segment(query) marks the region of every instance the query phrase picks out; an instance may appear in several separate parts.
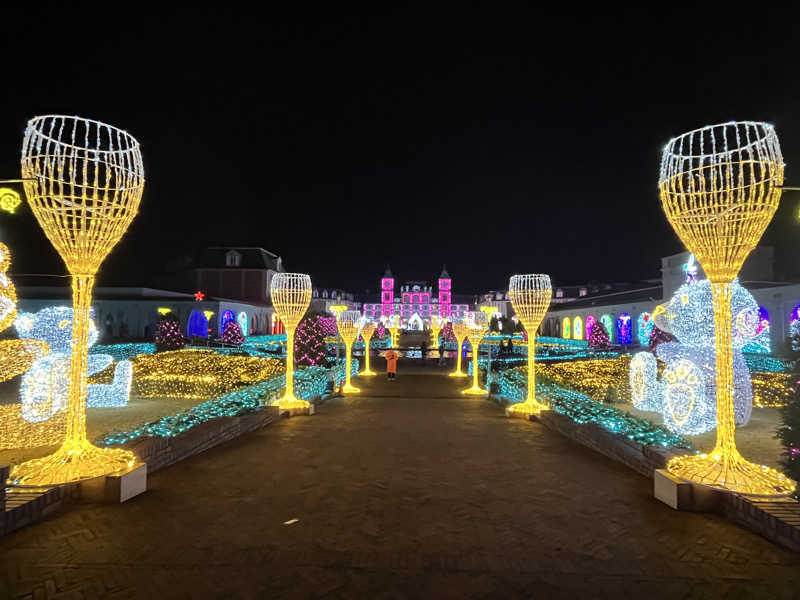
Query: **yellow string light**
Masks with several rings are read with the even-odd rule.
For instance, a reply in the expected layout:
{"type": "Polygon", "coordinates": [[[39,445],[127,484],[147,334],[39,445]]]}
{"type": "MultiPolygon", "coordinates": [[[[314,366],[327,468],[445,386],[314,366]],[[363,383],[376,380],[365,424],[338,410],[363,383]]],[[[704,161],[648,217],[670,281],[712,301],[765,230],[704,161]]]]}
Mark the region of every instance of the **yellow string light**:
{"type": "Polygon", "coordinates": [[[386,327],[390,332],[391,348],[397,348],[397,339],[398,333],[400,326],[400,318],[396,315],[392,315],[389,319],[388,323],[389,323],[386,327]]]}
{"type": "Polygon", "coordinates": [[[13,214],[21,203],[20,194],[14,190],[9,188],[0,188],[0,209],[13,214]]]}
{"type": "Polygon", "coordinates": [[[14,466],[10,480],[29,485],[56,484],[99,476],[134,466],[135,458],[131,452],[120,449],[100,449],[86,439],[87,357],[88,351],[89,313],[95,276],[102,262],[124,234],[137,213],[144,184],[144,173],[139,143],[131,136],[120,129],[95,121],[67,116],[42,116],[29,120],[23,143],[21,165],[26,195],[34,216],[65,263],[72,277],[73,305],[72,351],[65,441],[53,455],[14,466]]]}
{"type": "Polygon", "coordinates": [[[479,378],[478,359],[480,342],[488,328],[488,318],[486,312],[479,312],[469,312],[467,318],[468,336],[472,347],[473,377],[473,382],[471,387],[462,391],[463,394],[472,395],[486,395],[487,391],[483,389],[479,386],[479,378]]]}
{"type": "Polygon", "coordinates": [[[442,329],[444,324],[444,320],[441,316],[437,315],[432,315],[431,318],[432,344],[431,342],[432,347],[439,347],[439,334],[442,329]]]}
{"type": "Polygon", "coordinates": [[[671,473],[688,481],[739,493],[759,495],[785,495],[797,488],[795,482],[776,470],[749,462],[741,456],[736,446],[733,395],[732,315],[730,302],[731,284],[748,255],[755,248],[778,207],[784,175],[784,166],[777,135],[773,127],[765,123],[739,122],[703,127],[675,138],[668,143],[663,153],[659,183],[660,198],[667,219],[683,243],[699,262],[711,283],[715,325],[717,440],[714,449],[708,454],[682,456],[672,459],[666,466],[671,473]]]}
{"type": "Polygon", "coordinates": [[[545,274],[512,275],[509,282],[509,294],[512,306],[527,332],[528,336],[528,388],[525,402],[512,405],[509,409],[509,414],[525,415],[536,414],[548,408],[548,404],[537,401],[535,383],[535,354],[536,332],[543,318],[549,307],[552,295],[552,290],[549,276],[545,274]]]}
{"type": "Polygon", "coordinates": [[[307,275],[299,273],[277,273],[272,279],[270,287],[271,296],[276,313],[285,326],[287,338],[286,347],[287,352],[286,361],[286,387],[284,395],[274,403],[282,409],[308,409],[312,406],[308,401],[297,398],[294,393],[294,336],[297,325],[305,314],[311,300],[312,290],[311,278],[307,275]]]}
{"type": "Polygon", "coordinates": [[[360,372],[359,376],[375,376],[376,374],[370,367],[370,345],[371,339],[376,329],[376,325],[372,320],[362,317],[361,336],[363,338],[365,347],[364,351],[365,361],[364,369],[360,372]]]}
{"type": "Polygon", "coordinates": [[[344,341],[346,352],[346,374],[345,383],[342,389],[344,393],[359,393],[360,389],[351,384],[351,373],[352,345],[359,335],[361,323],[361,314],[357,311],[344,311],[337,314],[337,324],[340,335],[344,341]]]}
{"type": "Polygon", "coordinates": [[[451,325],[453,333],[457,343],[457,360],[455,370],[448,375],[451,377],[467,377],[467,374],[463,373],[461,368],[462,356],[462,346],[463,340],[468,336],[468,328],[466,323],[462,319],[453,317],[451,320],[451,325]]]}

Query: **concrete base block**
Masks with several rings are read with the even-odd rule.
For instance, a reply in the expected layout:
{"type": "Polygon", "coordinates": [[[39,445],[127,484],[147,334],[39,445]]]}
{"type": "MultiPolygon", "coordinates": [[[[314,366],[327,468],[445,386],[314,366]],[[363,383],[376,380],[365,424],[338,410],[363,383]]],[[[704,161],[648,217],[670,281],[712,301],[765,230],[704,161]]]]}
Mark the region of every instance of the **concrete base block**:
{"type": "Polygon", "coordinates": [[[713,511],[719,507],[721,495],[725,493],[708,487],[689,483],[671,474],[665,469],[656,469],[654,473],[654,497],[676,510],[691,511],[713,511]]]}
{"type": "Polygon", "coordinates": [[[147,463],[141,463],[126,471],[95,478],[81,483],[81,497],[87,502],[122,503],[146,491],[147,487],[147,463]]]}

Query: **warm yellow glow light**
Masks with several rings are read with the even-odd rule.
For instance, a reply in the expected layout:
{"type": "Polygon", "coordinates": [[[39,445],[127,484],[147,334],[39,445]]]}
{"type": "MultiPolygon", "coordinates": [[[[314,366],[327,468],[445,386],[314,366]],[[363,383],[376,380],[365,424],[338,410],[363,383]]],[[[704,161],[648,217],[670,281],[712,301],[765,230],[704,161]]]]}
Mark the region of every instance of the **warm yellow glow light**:
{"type": "Polygon", "coordinates": [[[339,316],[340,314],[348,309],[348,305],[332,305],[328,308],[334,315],[338,321],[339,316]]]}
{"type": "Polygon", "coordinates": [[[204,310],[203,313],[208,321],[210,321],[211,317],[214,315],[214,311],[206,310],[204,310]]]}
{"type": "Polygon", "coordinates": [[[270,288],[271,296],[276,313],[285,326],[287,338],[286,347],[287,354],[286,361],[286,387],[284,395],[275,402],[281,409],[292,410],[309,410],[312,405],[308,401],[296,398],[294,391],[294,336],[297,325],[305,314],[311,300],[312,290],[311,278],[307,275],[299,273],[277,273],[271,280],[270,288]]]}
{"type": "Polygon", "coordinates": [[[398,333],[401,323],[400,317],[396,315],[392,315],[389,319],[388,324],[386,327],[390,332],[391,340],[391,348],[397,348],[398,333]]]}
{"type": "Polygon", "coordinates": [[[36,219],[72,274],[73,308],[72,351],[65,441],[53,455],[14,466],[10,478],[18,483],[29,485],[56,484],[104,475],[133,466],[135,458],[131,452],[120,449],[100,449],[86,439],[86,413],[89,313],[95,276],[101,263],[126,231],[137,212],[144,184],[144,173],[139,143],[126,132],[96,121],[64,116],[42,116],[29,120],[23,143],[21,165],[27,199],[36,219]]]}
{"type": "Polygon", "coordinates": [[[666,467],[671,473],[688,481],[738,493],[760,495],[786,495],[796,489],[796,483],[774,469],[752,463],[743,458],[736,447],[733,394],[733,370],[731,296],[731,283],[749,254],[755,248],[778,207],[784,175],[784,165],[776,132],[772,126],[764,123],[740,122],[705,127],[685,134],[670,141],[663,153],[659,189],[663,209],[669,222],[685,246],[698,260],[711,283],[715,325],[717,437],[715,448],[708,455],[689,455],[673,458],[666,467]]]}
{"type": "Polygon", "coordinates": [[[536,332],[550,304],[552,293],[550,278],[545,274],[512,275],[509,284],[509,292],[511,303],[528,334],[528,388],[525,402],[512,405],[509,409],[509,414],[525,415],[538,414],[541,410],[549,408],[546,403],[541,403],[537,400],[535,382],[535,354],[536,332]]]}
{"type": "MultiPolygon", "coordinates": [[[[444,325],[444,320],[441,316],[437,315],[432,315],[431,318],[432,344],[431,342],[432,347],[439,347],[439,335],[444,325]]],[[[440,347],[440,355],[442,351],[440,347]]]]}
{"type": "Polygon", "coordinates": [[[21,203],[21,199],[19,193],[12,189],[8,188],[0,188],[0,209],[13,214],[21,203]]]}
{"type": "Polygon", "coordinates": [[[351,384],[351,373],[352,345],[359,335],[361,323],[361,314],[357,311],[343,311],[337,317],[337,323],[340,335],[344,341],[346,352],[346,378],[345,383],[342,389],[344,393],[359,393],[360,389],[351,384]]]}
{"type": "Polygon", "coordinates": [[[376,374],[370,367],[370,343],[376,328],[375,322],[362,316],[361,337],[363,338],[365,346],[364,352],[365,360],[365,364],[364,369],[360,372],[359,376],[375,376],[376,374]]]}
{"type": "Polygon", "coordinates": [[[457,345],[457,359],[455,371],[449,374],[450,377],[467,377],[467,374],[463,373],[461,368],[462,356],[462,345],[463,341],[468,335],[468,328],[466,323],[462,319],[456,318],[452,318],[451,322],[453,333],[456,339],[457,345]]]}
{"type": "Polygon", "coordinates": [[[488,328],[488,320],[486,312],[470,312],[467,319],[468,335],[472,348],[473,374],[473,382],[471,387],[461,392],[468,395],[486,395],[487,391],[483,389],[479,386],[479,378],[478,359],[480,342],[488,328]]]}
{"type": "Polygon", "coordinates": [[[166,315],[172,312],[172,309],[167,307],[157,307],[157,312],[162,315],[166,315]]]}

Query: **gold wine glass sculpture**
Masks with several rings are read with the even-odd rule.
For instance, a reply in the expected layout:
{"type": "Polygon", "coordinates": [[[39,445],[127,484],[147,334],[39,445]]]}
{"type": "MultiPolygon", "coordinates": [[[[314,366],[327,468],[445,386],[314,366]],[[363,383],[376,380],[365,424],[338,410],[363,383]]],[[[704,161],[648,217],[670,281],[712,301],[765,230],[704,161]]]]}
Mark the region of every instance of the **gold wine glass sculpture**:
{"type": "Polygon", "coordinates": [[[358,311],[345,311],[338,314],[337,323],[340,335],[344,341],[346,353],[346,377],[343,389],[344,393],[359,393],[360,389],[351,384],[351,371],[352,345],[358,337],[362,323],[361,318],[361,313],[358,311]]]}
{"type": "Polygon", "coordinates": [[[467,321],[468,335],[472,349],[473,382],[471,387],[461,392],[468,395],[486,395],[487,392],[479,386],[479,373],[478,364],[479,348],[480,342],[484,336],[488,327],[488,320],[484,312],[475,311],[469,314],[467,321]]]}
{"type": "Polygon", "coordinates": [[[461,368],[462,358],[462,345],[464,340],[468,334],[468,329],[467,325],[462,318],[454,317],[451,320],[451,325],[453,333],[457,343],[457,358],[455,371],[449,374],[450,377],[466,377],[467,375],[463,373],[461,368]]]}
{"type": "Polygon", "coordinates": [[[431,323],[430,321],[432,336],[432,342],[431,346],[439,348],[440,354],[443,350],[439,346],[439,340],[438,342],[439,334],[443,328],[444,320],[438,315],[431,315],[431,323]]]}
{"type": "Polygon", "coordinates": [[[511,276],[509,283],[509,293],[512,306],[527,332],[528,338],[528,375],[527,380],[528,388],[525,402],[514,404],[508,408],[509,415],[518,415],[525,416],[538,413],[548,409],[547,405],[538,401],[536,397],[535,370],[535,355],[536,333],[539,326],[550,305],[552,294],[551,282],[549,276],[545,274],[525,274],[511,276]]]}
{"type": "Polygon", "coordinates": [[[89,442],[86,435],[87,360],[88,352],[89,314],[95,277],[102,262],[124,234],[137,213],[145,181],[140,146],[136,139],[124,131],[97,121],[75,117],[50,115],[35,117],[28,122],[23,141],[21,167],[26,195],[33,213],[48,238],[64,261],[72,277],[73,311],[69,389],[64,443],[51,455],[19,464],[11,472],[11,480],[24,485],[51,485],[100,476],[132,467],[135,462],[135,455],[127,450],[98,448],[89,442]]]}
{"type": "Polygon", "coordinates": [[[393,315],[389,317],[389,319],[387,328],[390,332],[391,349],[397,348],[397,337],[401,322],[401,318],[397,315],[393,315]]]}
{"type": "Polygon", "coordinates": [[[307,274],[295,273],[278,273],[273,276],[270,286],[271,299],[276,312],[284,325],[287,337],[286,346],[285,392],[281,398],[274,402],[280,409],[295,410],[313,410],[310,402],[296,398],[294,391],[294,337],[296,328],[306,312],[311,300],[312,290],[311,278],[307,274]]]}
{"type": "Polygon", "coordinates": [[[364,350],[365,364],[364,369],[360,372],[359,376],[375,376],[376,374],[370,367],[370,345],[371,339],[375,331],[376,327],[375,323],[370,319],[362,316],[361,335],[364,341],[364,350]]]}
{"type": "Polygon", "coordinates": [[[738,493],[758,495],[786,495],[796,489],[796,483],[778,471],[746,461],[736,448],[733,396],[733,373],[731,297],[731,284],[748,255],[756,246],[778,207],[784,175],[784,165],[777,135],[772,125],[755,122],[731,122],[694,130],[671,140],[664,149],[658,186],[663,209],[669,222],[683,243],[701,264],[711,284],[715,327],[715,352],[717,437],[714,449],[708,454],[687,455],[674,458],[667,465],[668,471],[684,480],[738,493]]]}

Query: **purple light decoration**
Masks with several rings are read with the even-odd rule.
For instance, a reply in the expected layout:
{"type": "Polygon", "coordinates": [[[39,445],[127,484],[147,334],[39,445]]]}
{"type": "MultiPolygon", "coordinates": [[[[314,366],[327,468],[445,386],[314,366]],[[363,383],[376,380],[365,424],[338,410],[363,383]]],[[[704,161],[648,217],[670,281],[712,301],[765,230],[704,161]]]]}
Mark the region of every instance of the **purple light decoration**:
{"type": "MultiPolygon", "coordinates": [[[[769,314],[765,307],[759,305],[759,322],[758,326],[756,330],[756,335],[760,334],[764,330],[769,328],[770,325],[769,314]]],[[[797,310],[798,306],[794,309],[797,310]]]]}
{"type": "Polygon", "coordinates": [[[222,314],[221,319],[220,332],[224,333],[226,325],[230,322],[235,322],[236,318],[233,312],[229,310],[227,310],[222,314]]]}
{"type": "Polygon", "coordinates": [[[592,314],[586,317],[584,326],[586,334],[586,339],[588,340],[591,334],[592,329],[596,323],[596,319],[592,314]]]}
{"type": "Polygon", "coordinates": [[[628,313],[621,313],[617,319],[616,325],[617,333],[617,342],[620,344],[628,344],[632,343],[632,335],[631,318],[628,313]]]}
{"type": "Polygon", "coordinates": [[[790,321],[792,322],[800,320],[800,304],[799,304],[792,310],[791,314],[791,318],[790,321]]]}
{"type": "Polygon", "coordinates": [[[318,316],[319,321],[323,331],[326,336],[338,336],[338,329],[335,317],[331,316],[318,316]]]}

